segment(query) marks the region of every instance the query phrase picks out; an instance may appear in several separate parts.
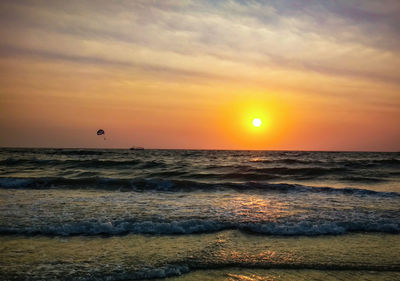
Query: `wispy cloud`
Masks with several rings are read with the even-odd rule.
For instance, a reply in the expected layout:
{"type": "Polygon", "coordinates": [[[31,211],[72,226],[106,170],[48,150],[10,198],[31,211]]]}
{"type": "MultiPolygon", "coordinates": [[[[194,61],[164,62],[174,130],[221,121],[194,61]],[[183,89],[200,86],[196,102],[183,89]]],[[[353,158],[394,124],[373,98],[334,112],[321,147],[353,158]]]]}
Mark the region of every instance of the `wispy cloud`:
{"type": "MultiPolygon", "coordinates": [[[[2,1],[1,34],[6,38],[8,52],[12,52],[12,46],[17,50],[33,48],[30,54],[47,53],[46,58],[77,60],[81,59],[81,63],[108,63],[128,65],[143,63],[147,69],[150,65],[189,73],[189,69],[182,69],[180,63],[160,60],[154,64],[152,55],[145,62],[142,50],[146,49],[158,54],[175,53],[191,62],[190,56],[214,57],[214,64],[220,64],[225,61],[243,64],[253,67],[264,66],[285,68],[295,70],[318,72],[328,75],[350,76],[356,78],[376,79],[390,83],[399,83],[400,75],[395,71],[399,66],[399,56],[398,49],[400,40],[397,16],[400,9],[398,1],[387,1],[385,5],[374,2],[320,1],[299,2],[287,1],[231,1],[224,1],[98,1],[30,1],[24,2],[2,1]]],[[[199,71],[194,65],[193,75],[197,75],[199,71]]],[[[3,46],[3,54],[7,53],[3,46]]]]}

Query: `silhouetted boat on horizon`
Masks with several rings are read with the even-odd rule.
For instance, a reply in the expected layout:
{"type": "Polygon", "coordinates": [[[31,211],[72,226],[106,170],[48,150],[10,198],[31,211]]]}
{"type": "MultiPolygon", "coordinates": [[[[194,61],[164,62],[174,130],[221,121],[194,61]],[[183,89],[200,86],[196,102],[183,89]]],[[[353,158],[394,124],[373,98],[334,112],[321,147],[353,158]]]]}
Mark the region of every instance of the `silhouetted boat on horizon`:
{"type": "Polygon", "coordinates": [[[129,150],[144,150],[144,148],[142,147],[134,147],[136,146],[129,148],[129,150]]]}

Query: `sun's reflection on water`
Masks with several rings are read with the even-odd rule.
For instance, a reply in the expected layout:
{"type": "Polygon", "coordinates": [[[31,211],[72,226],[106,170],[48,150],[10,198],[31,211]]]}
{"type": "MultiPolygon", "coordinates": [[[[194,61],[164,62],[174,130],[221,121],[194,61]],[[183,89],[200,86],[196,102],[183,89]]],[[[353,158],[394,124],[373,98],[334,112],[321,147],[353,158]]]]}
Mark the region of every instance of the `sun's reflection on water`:
{"type": "Polygon", "coordinates": [[[250,223],[257,222],[274,222],[282,218],[289,216],[294,213],[289,203],[280,201],[276,199],[270,199],[257,195],[243,194],[239,194],[228,201],[221,202],[221,206],[223,209],[230,210],[236,219],[241,218],[242,222],[250,223]]]}

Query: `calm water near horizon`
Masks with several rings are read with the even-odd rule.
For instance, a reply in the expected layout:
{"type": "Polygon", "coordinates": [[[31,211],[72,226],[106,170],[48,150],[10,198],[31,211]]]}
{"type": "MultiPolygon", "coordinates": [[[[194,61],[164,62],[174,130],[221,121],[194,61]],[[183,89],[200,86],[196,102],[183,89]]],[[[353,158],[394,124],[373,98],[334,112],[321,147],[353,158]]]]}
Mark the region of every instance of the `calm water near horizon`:
{"type": "Polygon", "coordinates": [[[11,280],[140,280],[163,278],[170,280],[400,280],[400,152],[327,152],[281,151],[132,150],[104,149],[44,149],[2,148],[0,154],[0,279],[11,280]]]}

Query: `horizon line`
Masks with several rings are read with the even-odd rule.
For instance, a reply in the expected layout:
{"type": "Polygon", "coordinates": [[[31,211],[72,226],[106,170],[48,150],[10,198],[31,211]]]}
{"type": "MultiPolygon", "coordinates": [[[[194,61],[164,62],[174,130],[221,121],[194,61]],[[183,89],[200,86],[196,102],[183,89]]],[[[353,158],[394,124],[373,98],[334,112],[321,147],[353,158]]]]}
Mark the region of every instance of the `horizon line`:
{"type": "MultiPolygon", "coordinates": [[[[209,151],[272,151],[281,152],[285,151],[298,152],[366,152],[389,153],[400,153],[400,149],[395,151],[389,150],[385,151],[379,150],[318,150],[296,149],[233,149],[211,148],[148,148],[142,147],[146,150],[186,150],[209,151]]],[[[0,149],[76,149],[99,150],[130,150],[130,147],[109,148],[89,147],[51,147],[39,146],[35,147],[15,146],[0,146],[0,149]]]]}

